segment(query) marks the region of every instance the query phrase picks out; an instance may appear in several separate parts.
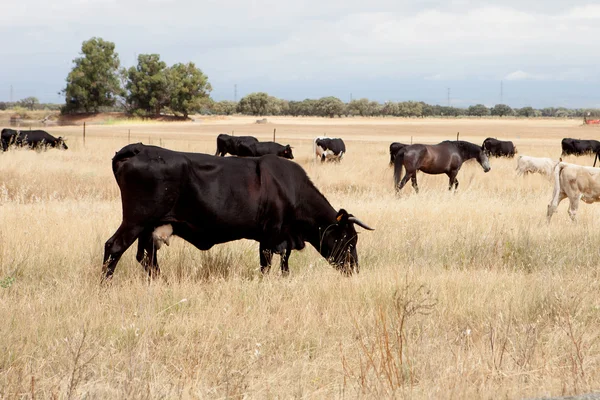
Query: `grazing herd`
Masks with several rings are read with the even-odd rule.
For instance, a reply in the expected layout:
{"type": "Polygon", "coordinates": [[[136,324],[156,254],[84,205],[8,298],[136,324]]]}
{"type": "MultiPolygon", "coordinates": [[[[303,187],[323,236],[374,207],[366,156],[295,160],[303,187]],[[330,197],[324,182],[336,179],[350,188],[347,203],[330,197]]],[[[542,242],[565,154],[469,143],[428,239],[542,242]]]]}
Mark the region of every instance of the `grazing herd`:
{"type": "MultiPolygon", "coordinates": [[[[267,272],[271,268],[273,254],[279,255],[282,274],[289,274],[288,262],[292,250],[302,250],[308,241],[329,263],[347,275],[359,270],[356,226],[369,230],[374,230],[342,208],[336,211],[314,185],[301,166],[288,160],[294,159],[291,146],[270,142],[262,142],[251,136],[234,136],[219,134],[215,155],[179,152],[139,143],[126,146],[116,153],[112,161],[112,169],[121,193],[123,220],[114,235],[106,242],[103,263],[103,281],[111,278],[122,254],[137,240],[138,246],[136,257],[151,278],[159,274],[157,251],[175,235],[182,238],[201,250],[207,250],[216,244],[242,239],[258,241],[261,272],[267,272]],[[224,158],[226,154],[237,156],[224,158]]],[[[512,142],[486,138],[481,146],[465,141],[444,141],[435,145],[393,143],[389,146],[390,164],[394,166],[394,183],[397,193],[410,181],[418,194],[417,170],[429,174],[447,174],[450,188],[458,189],[457,175],[465,161],[475,159],[486,173],[491,170],[489,157],[514,157],[518,151],[512,142]]],[[[547,210],[548,223],[562,200],[569,198],[569,216],[575,221],[580,199],[587,203],[600,202],[600,168],[575,165],[558,160],[520,155],[517,159],[517,176],[538,173],[554,179],[553,195],[547,210]]],[[[8,151],[11,146],[39,149],[49,147],[68,150],[63,137],[57,138],[41,130],[22,131],[6,128],[1,131],[2,151],[8,151]]],[[[341,138],[317,137],[312,144],[315,160],[340,162],[348,150],[341,138]]],[[[600,141],[565,138],[561,141],[562,155],[596,154],[595,165],[600,153],[600,141]]]]}

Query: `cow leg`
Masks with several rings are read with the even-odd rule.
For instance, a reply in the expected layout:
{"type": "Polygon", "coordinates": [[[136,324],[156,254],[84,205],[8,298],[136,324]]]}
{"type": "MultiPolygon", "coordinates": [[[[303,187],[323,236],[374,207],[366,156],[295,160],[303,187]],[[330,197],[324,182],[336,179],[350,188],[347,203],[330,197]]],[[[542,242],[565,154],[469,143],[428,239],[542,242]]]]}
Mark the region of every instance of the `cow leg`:
{"type": "Polygon", "coordinates": [[[557,208],[561,201],[565,199],[567,197],[565,193],[561,191],[558,196],[557,199],[552,199],[548,206],[547,214],[547,218],[548,224],[550,221],[552,216],[556,211],[557,208]]]}
{"type": "Polygon", "coordinates": [[[573,222],[576,222],[576,214],[578,209],[580,198],[578,197],[574,197],[576,198],[569,198],[570,202],[570,204],[568,212],[570,217],[573,222]]]}
{"type": "Polygon", "coordinates": [[[417,194],[419,193],[419,190],[417,182],[416,171],[415,172],[411,177],[412,186],[417,194]]]}
{"type": "Polygon", "coordinates": [[[138,250],[136,256],[137,261],[142,265],[149,276],[149,279],[157,278],[160,274],[160,269],[157,260],[157,248],[152,237],[152,230],[146,230],[138,237],[138,250]]]}
{"type": "Polygon", "coordinates": [[[269,272],[271,267],[272,259],[273,254],[271,250],[264,247],[262,243],[261,243],[259,248],[260,258],[261,271],[264,275],[265,274],[269,272]]]}
{"type": "Polygon", "coordinates": [[[133,243],[143,231],[143,227],[129,224],[123,222],[112,237],[105,243],[105,250],[103,260],[103,275],[102,280],[105,281],[111,278],[118,262],[122,255],[133,243]]]}
{"type": "Polygon", "coordinates": [[[288,265],[289,259],[291,252],[291,248],[287,247],[285,251],[280,254],[281,258],[280,262],[281,266],[282,276],[288,276],[289,274],[289,267],[288,265]]]}

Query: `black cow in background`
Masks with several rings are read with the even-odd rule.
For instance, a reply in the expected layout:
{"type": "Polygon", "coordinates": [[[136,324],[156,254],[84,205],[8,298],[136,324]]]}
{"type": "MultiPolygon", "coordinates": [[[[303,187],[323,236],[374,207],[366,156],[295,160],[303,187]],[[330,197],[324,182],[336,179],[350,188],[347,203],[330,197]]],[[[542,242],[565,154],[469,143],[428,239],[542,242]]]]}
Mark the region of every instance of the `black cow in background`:
{"type": "Polygon", "coordinates": [[[394,142],[392,143],[391,143],[389,148],[390,156],[390,164],[388,165],[392,166],[394,163],[395,158],[399,151],[409,145],[398,142],[394,142]]]}
{"type": "Polygon", "coordinates": [[[503,141],[488,137],[484,141],[482,145],[482,149],[488,156],[503,157],[513,158],[517,152],[516,148],[512,141],[503,141]]]}
{"type": "Polygon", "coordinates": [[[581,155],[592,154],[600,152],[600,142],[596,140],[584,140],[568,138],[564,138],[561,143],[562,151],[562,156],[569,155],[581,155]]]}
{"type": "Polygon", "coordinates": [[[235,155],[239,155],[239,148],[240,144],[246,144],[257,143],[258,141],[255,137],[251,136],[233,136],[226,134],[219,134],[217,138],[217,150],[215,156],[219,155],[223,157],[227,154],[235,155]]]}
{"type": "Polygon", "coordinates": [[[112,161],[112,169],[121,193],[123,220],[115,234],[106,242],[103,263],[103,280],[111,278],[122,254],[138,239],[137,259],[145,268],[151,277],[158,274],[157,250],[163,243],[168,244],[171,235],[179,236],[201,250],[207,250],[217,244],[245,238],[259,242],[261,272],[268,272],[274,252],[281,255],[281,267],[284,274],[288,273],[288,261],[292,250],[302,250],[308,241],[331,264],[348,274],[358,270],[357,237],[355,225],[371,229],[343,209],[336,211],[310,180],[305,171],[297,164],[272,155],[256,158],[227,157],[222,158],[204,154],[178,152],[139,143],[126,146],[116,153],[112,161]]]}
{"type": "Polygon", "coordinates": [[[22,147],[26,146],[32,149],[44,148],[49,147],[63,149],[65,150],[69,148],[62,137],[57,138],[42,130],[24,130],[20,131],[8,128],[4,128],[0,134],[0,139],[2,143],[2,150],[7,151],[10,145],[22,147]]]}
{"type": "Polygon", "coordinates": [[[259,157],[270,154],[289,159],[294,159],[291,146],[289,144],[284,146],[278,143],[274,142],[264,142],[248,143],[244,142],[239,144],[238,149],[238,156],[243,157],[259,157]]]}
{"type": "Polygon", "coordinates": [[[329,161],[333,161],[340,162],[346,152],[346,148],[345,144],[341,138],[318,137],[314,140],[313,147],[313,151],[316,157],[318,157],[322,162],[329,161]]]}

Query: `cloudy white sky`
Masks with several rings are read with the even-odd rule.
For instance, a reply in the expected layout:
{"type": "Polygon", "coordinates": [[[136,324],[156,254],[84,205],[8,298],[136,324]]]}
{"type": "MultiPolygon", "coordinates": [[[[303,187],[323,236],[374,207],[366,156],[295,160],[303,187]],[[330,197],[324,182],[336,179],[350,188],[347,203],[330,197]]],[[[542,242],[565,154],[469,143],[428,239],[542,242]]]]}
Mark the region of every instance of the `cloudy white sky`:
{"type": "Polygon", "coordinates": [[[446,105],[449,87],[452,105],[461,106],[478,103],[492,105],[500,102],[500,80],[504,88],[504,102],[516,107],[562,105],[572,107],[600,107],[600,49],[596,42],[600,34],[600,3],[582,0],[487,1],[314,0],[5,0],[0,15],[0,100],[9,100],[11,84],[14,99],[36,95],[41,101],[61,102],[60,90],[83,41],[95,36],[115,42],[123,66],[132,66],[138,53],[158,53],[168,63],[193,61],[207,74],[214,89],[212,95],[217,100],[234,99],[234,83],[238,88],[238,98],[253,91],[266,91],[273,95],[293,100],[333,95],[345,100],[363,97],[383,101],[419,100],[446,105]]]}

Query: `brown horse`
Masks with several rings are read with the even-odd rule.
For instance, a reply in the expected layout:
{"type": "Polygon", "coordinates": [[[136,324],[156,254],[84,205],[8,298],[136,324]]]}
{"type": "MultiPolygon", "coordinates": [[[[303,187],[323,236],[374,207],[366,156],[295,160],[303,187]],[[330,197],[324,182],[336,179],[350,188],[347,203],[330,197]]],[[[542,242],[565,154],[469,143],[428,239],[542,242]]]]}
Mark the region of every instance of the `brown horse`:
{"type": "Polygon", "coordinates": [[[428,174],[440,174],[445,173],[449,178],[449,189],[451,191],[453,184],[456,190],[459,183],[456,176],[464,161],[475,158],[486,172],[491,169],[488,158],[480,146],[466,141],[445,141],[435,145],[430,145],[416,144],[404,147],[397,154],[394,161],[394,180],[397,192],[399,192],[411,178],[413,188],[418,193],[416,174],[418,170],[422,171],[428,174]],[[406,168],[406,173],[400,182],[403,167],[406,168]]]}

